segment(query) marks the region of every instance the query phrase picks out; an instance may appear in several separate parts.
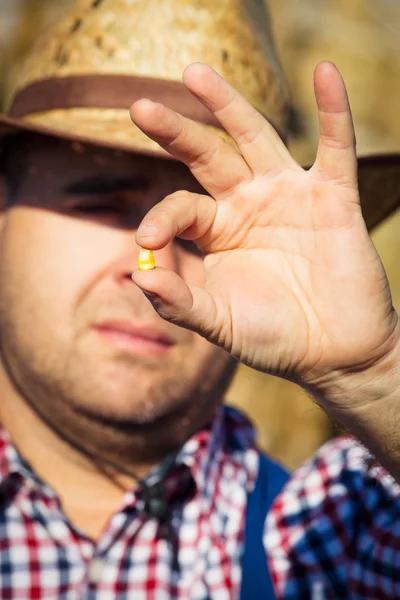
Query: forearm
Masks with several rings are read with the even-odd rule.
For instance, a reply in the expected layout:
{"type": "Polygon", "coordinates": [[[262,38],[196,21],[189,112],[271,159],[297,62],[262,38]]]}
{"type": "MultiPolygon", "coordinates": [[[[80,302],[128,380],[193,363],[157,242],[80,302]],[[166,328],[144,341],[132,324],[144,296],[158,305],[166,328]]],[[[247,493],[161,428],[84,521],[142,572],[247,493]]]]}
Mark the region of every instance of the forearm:
{"type": "Polygon", "coordinates": [[[361,441],[400,484],[400,348],[398,344],[391,354],[382,362],[362,372],[340,379],[329,390],[312,390],[313,394],[324,409],[347,430],[361,441]]]}

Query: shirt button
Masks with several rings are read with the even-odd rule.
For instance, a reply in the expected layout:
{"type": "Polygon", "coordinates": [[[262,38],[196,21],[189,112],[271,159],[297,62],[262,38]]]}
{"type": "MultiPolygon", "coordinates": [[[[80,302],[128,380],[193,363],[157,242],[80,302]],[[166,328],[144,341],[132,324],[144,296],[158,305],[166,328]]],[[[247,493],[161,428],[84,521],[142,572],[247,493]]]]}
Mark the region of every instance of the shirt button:
{"type": "Polygon", "coordinates": [[[35,490],[37,486],[35,481],[33,478],[29,478],[25,480],[25,484],[28,489],[31,490],[35,490]]]}
{"type": "Polygon", "coordinates": [[[98,558],[93,560],[90,564],[88,569],[88,573],[89,583],[96,584],[100,581],[102,575],[105,567],[105,560],[98,558]]]}

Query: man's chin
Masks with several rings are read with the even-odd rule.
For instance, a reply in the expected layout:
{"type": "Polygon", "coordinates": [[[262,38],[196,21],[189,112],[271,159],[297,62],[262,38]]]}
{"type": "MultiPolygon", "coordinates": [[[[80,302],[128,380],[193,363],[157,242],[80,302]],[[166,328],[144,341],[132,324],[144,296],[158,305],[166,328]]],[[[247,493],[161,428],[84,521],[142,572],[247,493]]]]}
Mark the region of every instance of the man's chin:
{"type": "Polygon", "coordinates": [[[86,420],[109,428],[127,431],[128,430],[134,430],[140,427],[153,427],[160,424],[175,414],[181,413],[184,405],[188,401],[181,398],[179,402],[174,402],[170,399],[165,398],[151,399],[153,400],[136,398],[133,404],[132,397],[128,397],[124,394],[120,396],[115,394],[110,394],[109,398],[102,401],[97,397],[93,403],[89,404],[86,399],[85,403],[78,403],[74,402],[74,412],[78,415],[86,420]]]}

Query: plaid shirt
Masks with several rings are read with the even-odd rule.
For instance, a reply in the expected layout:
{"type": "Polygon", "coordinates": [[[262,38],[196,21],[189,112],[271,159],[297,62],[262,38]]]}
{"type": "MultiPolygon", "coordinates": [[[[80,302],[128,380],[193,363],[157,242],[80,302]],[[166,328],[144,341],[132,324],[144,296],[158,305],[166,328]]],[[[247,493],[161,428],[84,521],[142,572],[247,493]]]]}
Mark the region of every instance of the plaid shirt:
{"type": "Polygon", "coordinates": [[[363,446],[351,438],[342,438],[327,443],[314,458],[297,471],[276,501],[268,517],[264,537],[278,598],[289,600],[380,600],[400,598],[400,488],[386,470],[379,466],[363,446]]]}
{"type": "MultiPolygon", "coordinates": [[[[177,550],[176,557],[163,527],[156,520],[144,516],[141,491],[129,492],[97,542],[93,542],[69,523],[54,492],[42,482],[18,454],[5,431],[0,429],[0,599],[105,600],[117,599],[158,600],[230,600],[237,597],[240,588],[244,525],[247,493],[253,489],[258,467],[253,431],[247,420],[234,410],[224,407],[219,413],[211,427],[195,435],[183,448],[167,481],[167,492],[172,512],[171,522],[177,550]]],[[[276,501],[264,527],[264,541],[278,598],[288,600],[400,599],[400,489],[359,443],[347,438],[327,443],[315,458],[297,472],[276,501]]]]}
{"type": "Polygon", "coordinates": [[[231,408],[222,408],[211,427],[200,432],[187,442],[178,456],[175,468],[166,481],[166,492],[171,510],[170,520],[176,555],[164,527],[155,519],[143,514],[143,499],[140,489],[126,495],[120,508],[112,517],[99,539],[94,543],[68,521],[55,494],[33,471],[17,452],[5,431],[0,429],[0,599],[105,600],[117,599],[154,600],[180,599],[189,600],[230,600],[236,597],[240,587],[244,524],[247,494],[254,486],[258,468],[258,456],[255,446],[253,429],[245,418],[231,408]]]}

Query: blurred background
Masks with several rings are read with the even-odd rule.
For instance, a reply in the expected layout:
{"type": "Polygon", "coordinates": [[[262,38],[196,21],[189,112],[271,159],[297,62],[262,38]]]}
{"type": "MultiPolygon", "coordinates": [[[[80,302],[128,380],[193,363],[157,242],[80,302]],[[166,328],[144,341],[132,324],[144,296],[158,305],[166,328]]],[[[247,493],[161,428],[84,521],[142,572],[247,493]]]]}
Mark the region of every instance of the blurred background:
{"type": "MultiPolygon", "coordinates": [[[[400,0],[269,0],[277,47],[288,79],[296,111],[293,117],[293,126],[296,132],[290,144],[294,156],[303,164],[310,164],[314,158],[318,134],[312,83],[312,76],[315,65],[322,60],[331,60],[337,64],[346,81],[355,121],[359,154],[400,151],[400,0]]],[[[228,396],[228,401],[244,410],[256,424],[261,446],[290,468],[295,468],[329,438],[339,433],[336,427],[312,401],[307,395],[292,384],[241,367],[228,396]]],[[[22,60],[40,31],[53,21],[75,1],[73,0],[0,0],[0,105],[5,107],[8,99],[8,91],[12,86],[22,60]]],[[[394,297],[394,305],[400,310],[400,210],[373,231],[373,238],[387,270],[394,297]]]]}

